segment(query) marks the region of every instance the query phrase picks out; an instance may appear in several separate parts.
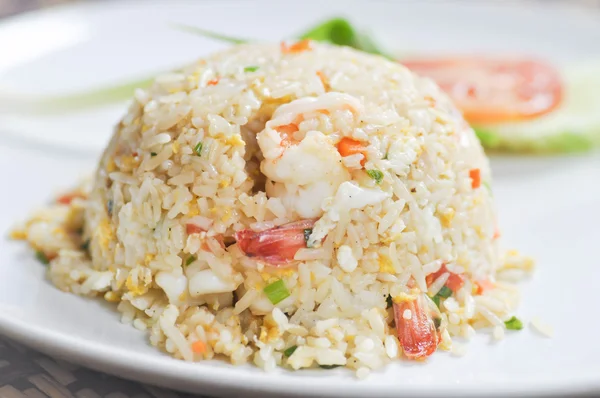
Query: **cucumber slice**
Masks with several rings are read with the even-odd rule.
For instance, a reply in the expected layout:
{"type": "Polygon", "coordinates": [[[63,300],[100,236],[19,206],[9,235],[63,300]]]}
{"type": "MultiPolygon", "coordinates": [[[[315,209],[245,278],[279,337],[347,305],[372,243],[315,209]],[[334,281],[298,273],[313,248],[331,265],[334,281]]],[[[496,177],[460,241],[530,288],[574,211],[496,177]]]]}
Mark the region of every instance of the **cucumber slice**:
{"type": "Polygon", "coordinates": [[[565,88],[563,104],[557,109],[551,113],[532,120],[508,123],[477,125],[473,126],[482,144],[486,149],[516,152],[554,153],[561,152],[577,152],[586,151],[596,146],[600,146],[600,61],[576,66],[572,66],[566,69],[563,76],[565,88]]]}

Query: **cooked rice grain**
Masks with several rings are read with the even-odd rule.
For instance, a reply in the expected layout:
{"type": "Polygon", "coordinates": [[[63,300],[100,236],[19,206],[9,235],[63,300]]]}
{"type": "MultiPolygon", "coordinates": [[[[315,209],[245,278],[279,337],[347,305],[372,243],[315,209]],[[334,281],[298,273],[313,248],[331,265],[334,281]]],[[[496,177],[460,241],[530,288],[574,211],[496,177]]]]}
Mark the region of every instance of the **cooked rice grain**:
{"type": "MultiPolygon", "coordinates": [[[[441,303],[442,349],[452,350],[451,335],[471,337],[474,327],[494,327],[494,337],[502,338],[505,318],[515,310],[518,293],[505,283],[490,291],[476,292],[475,280],[494,280],[498,269],[509,279],[532,268],[532,262],[513,252],[500,254],[495,236],[496,220],[489,189],[472,188],[469,170],[478,169],[484,182],[491,183],[489,164],[475,136],[448,99],[431,81],[417,77],[399,64],[347,48],[312,43],[308,51],[284,54],[277,45],[240,45],[158,78],[149,90],[137,90],[127,114],[121,121],[102,157],[91,187],[79,188],[89,198],[47,207],[13,233],[51,257],[49,277],[60,289],[117,302],[123,321],[148,332],[151,344],[187,362],[225,356],[234,364],[250,362],[267,370],[279,365],[294,369],[321,366],[342,365],[355,370],[359,379],[402,355],[392,311],[387,309],[388,294],[399,304],[417,288],[434,296],[449,282],[449,272],[462,275],[464,285],[441,303]],[[287,267],[275,266],[259,254],[250,257],[235,241],[236,232],[261,233],[302,218],[317,219],[313,227],[304,231],[308,247],[296,251],[287,267]],[[262,289],[281,279],[290,295],[273,304],[262,289]],[[360,153],[338,153],[337,145],[344,138],[362,142],[360,153]],[[440,270],[443,263],[448,271],[428,286],[427,276],[440,270]],[[198,340],[206,344],[205,352],[195,352],[191,345],[198,340]],[[251,74],[243,71],[247,65],[258,67],[251,74]],[[298,348],[289,356],[283,352],[294,345],[298,348]]],[[[405,321],[419,315],[407,310],[402,313],[405,321]]],[[[465,349],[455,346],[452,352],[461,356],[465,349]]]]}

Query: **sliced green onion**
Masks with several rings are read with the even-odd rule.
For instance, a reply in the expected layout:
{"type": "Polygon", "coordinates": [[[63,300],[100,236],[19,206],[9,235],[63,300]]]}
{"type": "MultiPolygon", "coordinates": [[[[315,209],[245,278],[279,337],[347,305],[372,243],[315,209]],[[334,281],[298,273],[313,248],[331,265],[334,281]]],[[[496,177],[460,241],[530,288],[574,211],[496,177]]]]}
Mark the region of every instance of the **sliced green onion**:
{"type": "Polygon", "coordinates": [[[187,266],[188,266],[193,263],[196,259],[196,256],[192,255],[191,255],[186,259],[185,264],[187,266]]]}
{"type": "Polygon", "coordinates": [[[333,369],[341,366],[343,365],[319,365],[320,368],[325,369],[333,369]]]}
{"type": "Polygon", "coordinates": [[[113,200],[108,200],[107,203],[107,212],[110,218],[111,216],[112,218],[113,212],[114,204],[113,200]]]}
{"type": "Polygon", "coordinates": [[[295,352],[298,347],[295,345],[288,348],[283,352],[284,356],[289,357],[295,352]]]}
{"type": "Polygon", "coordinates": [[[155,152],[151,152],[151,157],[153,157],[157,156],[157,153],[155,152]]]}
{"type": "Polygon", "coordinates": [[[81,250],[86,251],[90,250],[89,249],[90,241],[89,239],[87,240],[80,246],[81,250]]]}
{"type": "Polygon", "coordinates": [[[248,66],[244,68],[244,72],[254,72],[258,70],[259,68],[259,66],[248,66]]]}
{"type": "Polygon", "coordinates": [[[433,319],[434,325],[436,329],[439,329],[441,325],[441,318],[436,317],[436,318],[433,319]]]}
{"type": "Polygon", "coordinates": [[[38,261],[40,261],[42,264],[47,265],[49,264],[49,260],[47,256],[41,251],[36,251],[36,253],[35,255],[38,261]]]}
{"type": "Polygon", "coordinates": [[[489,192],[491,194],[493,193],[490,183],[486,181],[481,182],[483,183],[483,184],[489,192]]]}
{"type": "Polygon", "coordinates": [[[304,229],[303,234],[304,232],[304,239],[307,247],[309,247],[308,243],[310,236],[311,235],[313,230],[311,229],[304,229]]]}
{"type": "Polygon", "coordinates": [[[440,308],[440,297],[437,295],[436,295],[430,299],[435,303],[438,308],[440,308]]]}
{"type": "Polygon", "coordinates": [[[519,330],[523,329],[523,323],[517,317],[513,316],[509,320],[505,321],[506,328],[510,330],[519,330]]]}
{"type": "Polygon", "coordinates": [[[381,183],[383,180],[384,175],[382,174],[384,173],[379,170],[366,170],[367,174],[378,184],[382,184],[381,183]]]}
{"type": "Polygon", "coordinates": [[[445,299],[450,297],[453,293],[451,289],[446,286],[443,286],[439,291],[437,294],[437,296],[438,296],[445,299]]]}
{"type": "Polygon", "coordinates": [[[202,142],[198,142],[194,148],[194,152],[198,155],[196,156],[201,156],[201,153],[203,146],[202,142]]]}
{"type": "Polygon", "coordinates": [[[393,305],[393,300],[391,295],[388,295],[386,299],[387,307],[385,308],[391,308],[393,305]]]}
{"type": "Polygon", "coordinates": [[[275,305],[277,304],[286,298],[290,296],[290,294],[283,280],[280,279],[266,286],[263,290],[269,300],[275,305]]]}

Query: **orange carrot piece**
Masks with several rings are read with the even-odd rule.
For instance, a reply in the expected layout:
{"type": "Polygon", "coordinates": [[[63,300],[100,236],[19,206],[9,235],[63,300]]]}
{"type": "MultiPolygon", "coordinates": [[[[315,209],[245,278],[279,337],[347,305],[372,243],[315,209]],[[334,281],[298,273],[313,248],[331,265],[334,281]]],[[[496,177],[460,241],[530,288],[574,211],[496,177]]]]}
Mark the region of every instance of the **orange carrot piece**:
{"type": "Polygon", "coordinates": [[[285,42],[282,42],[280,46],[282,52],[285,53],[299,53],[304,51],[311,50],[311,46],[310,45],[311,41],[309,39],[305,39],[288,46],[285,42]]]}
{"type": "Polygon", "coordinates": [[[218,84],[219,82],[219,78],[214,78],[216,79],[212,79],[207,82],[207,86],[213,86],[218,84]]]}
{"type": "Polygon", "coordinates": [[[486,279],[478,281],[475,281],[476,289],[477,287],[476,294],[480,295],[484,293],[484,292],[492,289],[495,287],[494,283],[486,279]]]}
{"type": "Polygon", "coordinates": [[[472,169],[469,171],[469,175],[472,181],[472,188],[475,189],[479,188],[481,185],[481,173],[479,168],[474,168],[476,169],[472,169]]]}
{"type": "Polygon", "coordinates": [[[205,343],[199,340],[192,343],[191,348],[193,352],[198,354],[202,354],[206,352],[207,348],[205,343]]]}
{"type": "Polygon", "coordinates": [[[363,154],[363,158],[360,163],[364,166],[366,159],[366,146],[360,142],[347,137],[344,137],[338,144],[337,148],[342,157],[353,155],[359,153],[363,154]]]}

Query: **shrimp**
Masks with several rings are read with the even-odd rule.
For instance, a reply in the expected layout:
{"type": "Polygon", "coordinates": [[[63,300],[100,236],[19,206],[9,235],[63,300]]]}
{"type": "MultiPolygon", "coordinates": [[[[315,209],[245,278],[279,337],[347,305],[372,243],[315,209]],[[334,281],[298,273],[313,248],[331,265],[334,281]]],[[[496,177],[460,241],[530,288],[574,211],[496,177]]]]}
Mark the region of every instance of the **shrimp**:
{"type": "Polygon", "coordinates": [[[257,135],[257,141],[265,159],[261,163],[261,171],[267,177],[266,190],[268,196],[280,198],[286,208],[295,212],[301,219],[319,218],[323,212],[321,206],[324,199],[334,195],[340,184],[350,179],[350,174],[342,164],[340,155],[331,138],[319,131],[308,131],[303,137],[298,126],[308,114],[322,112],[329,114],[335,111],[347,109],[357,116],[363,109],[359,100],[347,94],[331,92],[316,97],[302,98],[281,106],[275,111],[271,120],[266,123],[265,129],[257,135]]]}
{"type": "Polygon", "coordinates": [[[441,323],[441,317],[438,309],[424,293],[419,292],[415,295],[403,295],[397,303],[394,299],[393,307],[398,339],[407,358],[419,360],[424,359],[433,354],[442,340],[442,335],[443,331],[441,323]]]}
{"type": "Polygon", "coordinates": [[[284,265],[294,259],[296,252],[301,248],[307,247],[306,242],[311,230],[315,223],[315,219],[307,219],[294,222],[260,232],[247,229],[240,231],[235,234],[235,238],[240,249],[246,256],[258,258],[266,262],[270,265],[278,267],[284,265]]]}

